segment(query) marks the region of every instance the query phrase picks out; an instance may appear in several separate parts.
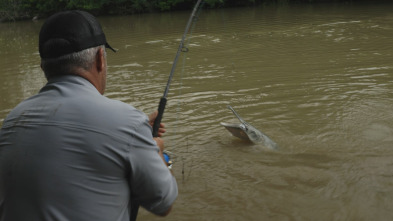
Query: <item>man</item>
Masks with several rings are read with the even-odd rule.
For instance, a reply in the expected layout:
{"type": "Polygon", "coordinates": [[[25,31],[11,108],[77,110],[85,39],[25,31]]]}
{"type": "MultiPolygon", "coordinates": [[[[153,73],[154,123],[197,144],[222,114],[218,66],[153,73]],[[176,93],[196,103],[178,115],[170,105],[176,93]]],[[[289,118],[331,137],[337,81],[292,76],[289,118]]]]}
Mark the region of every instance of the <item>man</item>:
{"type": "MultiPolygon", "coordinates": [[[[175,180],[163,159],[163,139],[152,137],[151,124],[155,120],[156,112],[148,117],[131,106],[121,102],[109,99],[103,96],[106,85],[106,76],[107,68],[105,47],[113,50],[109,45],[99,23],[91,14],[81,11],[68,11],[55,14],[46,20],[41,29],[39,37],[39,50],[41,58],[41,66],[48,81],[38,94],[20,103],[5,119],[0,134],[0,221],[46,221],[50,220],[91,221],[129,221],[131,216],[131,205],[139,204],[152,213],[163,216],[168,214],[177,195],[177,185],[175,180]]],[[[161,124],[160,136],[166,131],[161,124]]]]}

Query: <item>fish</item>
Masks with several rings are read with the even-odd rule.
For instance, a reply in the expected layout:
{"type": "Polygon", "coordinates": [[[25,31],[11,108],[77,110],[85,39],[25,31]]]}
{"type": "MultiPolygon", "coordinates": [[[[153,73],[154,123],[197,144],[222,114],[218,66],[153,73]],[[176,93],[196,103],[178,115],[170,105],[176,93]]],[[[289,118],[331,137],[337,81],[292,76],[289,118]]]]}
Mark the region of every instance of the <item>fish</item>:
{"type": "Polygon", "coordinates": [[[240,122],[240,124],[233,124],[225,123],[221,122],[220,124],[226,128],[232,135],[241,139],[250,141],[256,144],[261,144],[266,147],[270,149],[278,149],[278,146],[276,142],[275,142],[269,137],[251,125],[241,118],[239,114],[229,105],[228,104],[228,109],[230,109],[238,119],[240,122]]]}

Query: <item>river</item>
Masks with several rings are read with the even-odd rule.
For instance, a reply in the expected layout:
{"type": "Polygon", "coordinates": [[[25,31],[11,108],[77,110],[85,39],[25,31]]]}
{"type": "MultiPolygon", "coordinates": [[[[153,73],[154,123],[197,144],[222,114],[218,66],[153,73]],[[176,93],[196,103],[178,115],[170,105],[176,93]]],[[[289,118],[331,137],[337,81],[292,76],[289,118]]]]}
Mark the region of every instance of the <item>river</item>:
{"type": "MultiPolygon", "coordinates": [[[[178,181],[179,195],[172,212],[165,220],[327,220],[393,220],[393,3],[369,4],[341,3],[343,4],[287,5],[250,8],[236,8],[212,10],[203,9],[188,41],[188,51],[180,57],[170,89],[167,108],[163,119],[168,131],[165,136],[166,148],[173,153],[174,164],[173,171],[178,181]],[[269,136],[280,146],[274,151],[233,137],[219,122],[234,123],[239,122],[226,105],[231,105],[246,121],[269,136]]],[[[117,53],[108,52],[108,81],[105,96],[131,104],[149,114],[156,108],[164,91],[173,61],[190,12],[181,12],[145,14],[128,16],[99,17],[110,45],[118,49],[117,53]]],[[[16,104],[37,92],[46,82],[39,65],[38,32],[44,20],[0,23],[0,122],[16,104]]],[[[137,217],[141,220],[162,220],[142,209],[137,217]]]]}

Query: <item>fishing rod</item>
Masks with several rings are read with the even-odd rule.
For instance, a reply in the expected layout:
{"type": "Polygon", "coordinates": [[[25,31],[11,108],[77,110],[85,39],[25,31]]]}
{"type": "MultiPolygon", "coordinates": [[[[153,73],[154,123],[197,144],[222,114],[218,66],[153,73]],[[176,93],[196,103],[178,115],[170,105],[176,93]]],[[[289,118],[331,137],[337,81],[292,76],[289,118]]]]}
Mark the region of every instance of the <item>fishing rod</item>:
{"type": "MultiPolygon", "coordinates": [[[[184,42],[187,35],[190,29],[191,25],[196,19],[197,18],[196,14],[200,5],[202,1],[203,0],[198,0],[194,7],[192,12],[188,21],[178,49],[172,66],[166,87],[163,95],[159,102],[158,113],[153,125],[153,132],[152,130],[153,137],[158,137],[158,132],[163,115],[166,105],[167,101],[167,97],[169,90],[170,84],[172,80],[177,63],[177,62],[179,58],[180,52],[186,52],[189,50],[188,49],[184,47],[184,42]]],[[[136,203],[131,205],[131,215],[130,219],[131,221],[135,221],[136,220],[139,208],[139,205],[140,204],[136,203]]],[[[165,162],[170,163],[170,158],[168,154],[164,153],[165,162]]]]}
{"type": "Polygon", "coordinates": [[[196,13],[198,10],[200,4],[201,4],[202,0],[198,0],[194,7],[187,24],[176,54],[171,70],[165,90],[163,95],[159,102],[158,113],[153,125],[153,137],[157,137],[160,124],[163,116],[167,101],[167,94],[168,96],[169,89],[179,57],[181,51],[182,52],[186,52],[189,50],[188,49],[184,47],[184,42],[191,25],[196,19],[197,18],[196,13]]]}

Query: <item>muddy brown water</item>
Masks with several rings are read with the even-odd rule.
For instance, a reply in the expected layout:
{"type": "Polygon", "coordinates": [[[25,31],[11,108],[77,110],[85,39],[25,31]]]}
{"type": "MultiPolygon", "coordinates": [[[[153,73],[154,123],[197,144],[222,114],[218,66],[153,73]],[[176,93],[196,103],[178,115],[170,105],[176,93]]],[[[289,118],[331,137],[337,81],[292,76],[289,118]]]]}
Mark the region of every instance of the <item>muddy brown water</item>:
{"type": "MultiPolygon", "coordinates": [[[[168,131],[165,136],[167,149],[172,152],[175,164],[173,170],[179,185],[179,196],[167,220],[393,220],[393,3],[378,4],[330,4],[203,10],[188,42],[189,53],[183,53],[179,60],[168,98],[168,103],[164,118],[168,131]],[[219,122],[239,122],[227,107],[229,103],[245,120],[269,136],[280,146],[274,151],[232,137],[219,122]]],[[[116,54],[108,52],[108,80],[106,96],[131,104],[147,113],[156,109],[165,87],[174,57],[190,12],[173,12],[127,16],[99,17],[111,45],[120,50],[116,54]]],[[[38,91],[46,83],[40,68],[37,49],[38,33],[43,20],[0,24],[0,122],[15,105],[38,91]]],[[[141,209],[138,219],[143,220],[161,220],[141,209]]]]}

